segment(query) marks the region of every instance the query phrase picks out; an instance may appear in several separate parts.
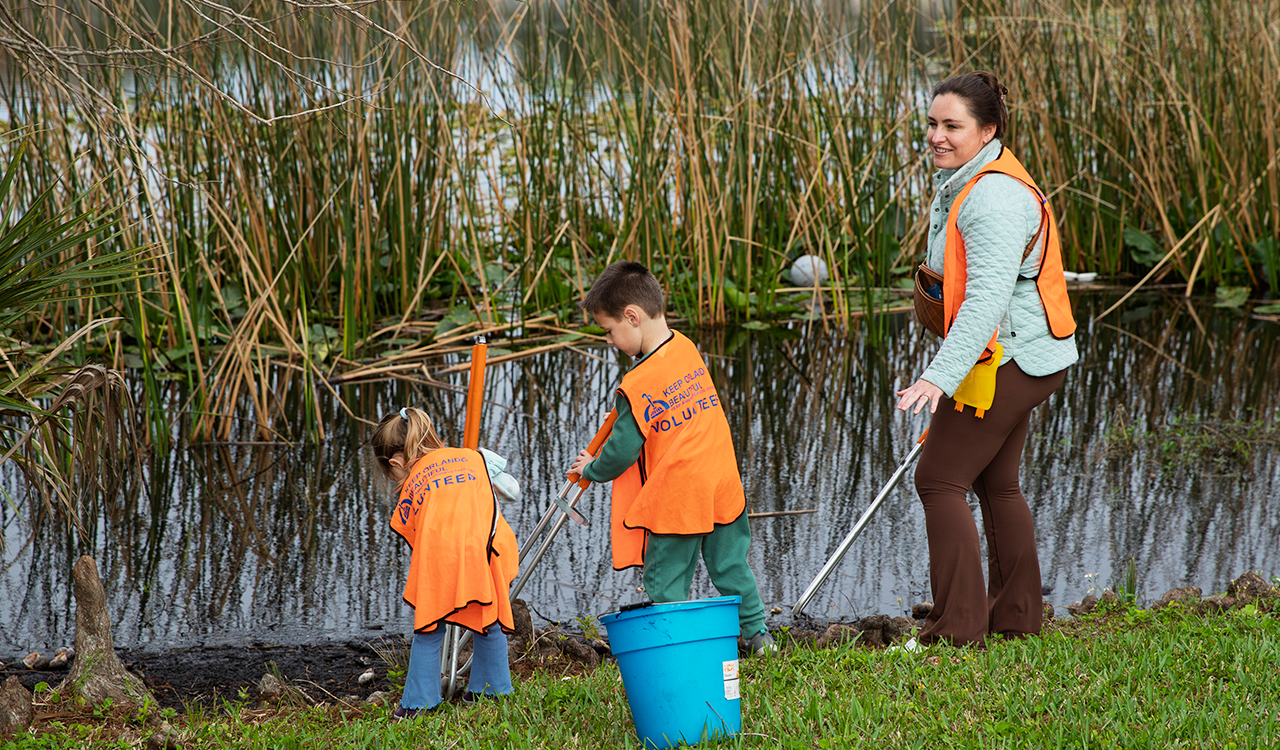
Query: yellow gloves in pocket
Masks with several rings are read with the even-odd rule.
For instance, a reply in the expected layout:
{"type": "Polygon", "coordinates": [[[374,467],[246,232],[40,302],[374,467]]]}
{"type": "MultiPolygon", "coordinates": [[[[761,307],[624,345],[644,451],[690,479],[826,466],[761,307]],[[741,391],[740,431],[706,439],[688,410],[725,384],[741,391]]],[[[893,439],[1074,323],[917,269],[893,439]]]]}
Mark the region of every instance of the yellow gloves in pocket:
{"type": "Polygon", "coordinates": [[[1002,360],[1003,348],[1000,344],[996,343],[991,357],[987,361],[976,364],[957,388],[953,396],[956,411],[962,411],[965,405],[974,406],[976,417],[981,418],[992,405],[995,391],[997,371],[1002,360]]]}

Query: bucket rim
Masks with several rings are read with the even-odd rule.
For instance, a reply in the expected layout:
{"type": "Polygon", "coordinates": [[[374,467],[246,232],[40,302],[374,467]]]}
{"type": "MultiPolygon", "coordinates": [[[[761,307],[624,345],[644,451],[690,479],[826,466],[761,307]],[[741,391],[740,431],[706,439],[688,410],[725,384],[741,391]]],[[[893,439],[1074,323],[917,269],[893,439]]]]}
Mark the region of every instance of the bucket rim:
{"type": "Polygon", "coordinates": [[[601,623],[606,625],[610,622],[671,612],[693,610],[711,607],[734,605],[740,605],[742,598],[736,594],[731,596],[722,596],[677,602],[655,603],[651,606],[604,614],[600,618],[601,623]]]}

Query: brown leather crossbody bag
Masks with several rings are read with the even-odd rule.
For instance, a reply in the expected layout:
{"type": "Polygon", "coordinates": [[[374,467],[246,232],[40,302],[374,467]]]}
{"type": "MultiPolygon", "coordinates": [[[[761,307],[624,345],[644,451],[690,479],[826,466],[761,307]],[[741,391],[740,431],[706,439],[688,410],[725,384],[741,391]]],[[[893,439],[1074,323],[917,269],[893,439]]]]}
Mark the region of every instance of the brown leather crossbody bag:
{"type": "Polygon", "coordinates": [[[927,264],[921,263],[914,273],[914,306],[917,316],[926,329],[939,336],[944,336],[944,307],[942,299],[942,291],[943,277],[931,269],[927,264]],[[936,296],[929,291],[936,290],[936,296]]]}

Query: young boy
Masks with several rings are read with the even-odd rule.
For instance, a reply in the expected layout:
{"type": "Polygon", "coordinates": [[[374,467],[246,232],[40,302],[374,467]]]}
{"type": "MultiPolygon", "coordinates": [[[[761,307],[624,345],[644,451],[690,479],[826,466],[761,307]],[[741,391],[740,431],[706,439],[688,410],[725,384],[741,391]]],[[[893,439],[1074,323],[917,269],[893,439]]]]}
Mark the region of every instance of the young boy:
{"type": "Polygon", "coordinates": [[[654,276],[641,264],[622,260],[609,266],[595,282],[581,305],[606,332],[606,341],[635,360],[615,394],[617,417],[611,434],[594,461],[584,449],[569,470],[595,482],[613,481],[611,523],[613,566],[618,570],[642,565],[645,590],[655,603],[687,600],[700,553],[716,588],[724,595],[741,595],[740,628],[752,656],[778,650],[764,625],[765,615],[756,581],[746,559],[750,538],[744,493],[726,416],[706,367],[694,344],[666,325],[664,293],[654,276]]]}

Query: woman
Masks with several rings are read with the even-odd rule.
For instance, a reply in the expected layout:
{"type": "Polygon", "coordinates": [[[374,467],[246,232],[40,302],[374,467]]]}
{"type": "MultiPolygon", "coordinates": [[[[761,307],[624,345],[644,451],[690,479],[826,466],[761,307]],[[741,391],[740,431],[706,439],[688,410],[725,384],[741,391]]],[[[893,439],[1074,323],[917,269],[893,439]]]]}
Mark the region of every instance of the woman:
{"type": "Polygon", "coordinates": [[[934,607],[917,639],[921,645],[947,641],[957,645],[984,645],[988,632],[1017,637],[1041,632],[1042,592],[1033,521],[1019,484],[1019,467],[1031,410],[1050,396],[1078,357],[1055,223],[1044,195],[1002,142],[1008,117],[1003,98],[1007,92],[992,73],[983,71],[947,79],[933,88],[927,139],[936,169],[937,193],[931,205],[927,265],[943,276],[943,345],[916,383],[898,392],[898,409],[918,414],[926,404],[933,415],[915,481],[925,512],[934,607]],[[984,590],[979,540],[966,497],[971,486],[979,498],[988,548],[988,582],[984,590]],[[994,365],[994,391],[973,397],[973,378],[957,393],[968,374],[994,365]]]}

